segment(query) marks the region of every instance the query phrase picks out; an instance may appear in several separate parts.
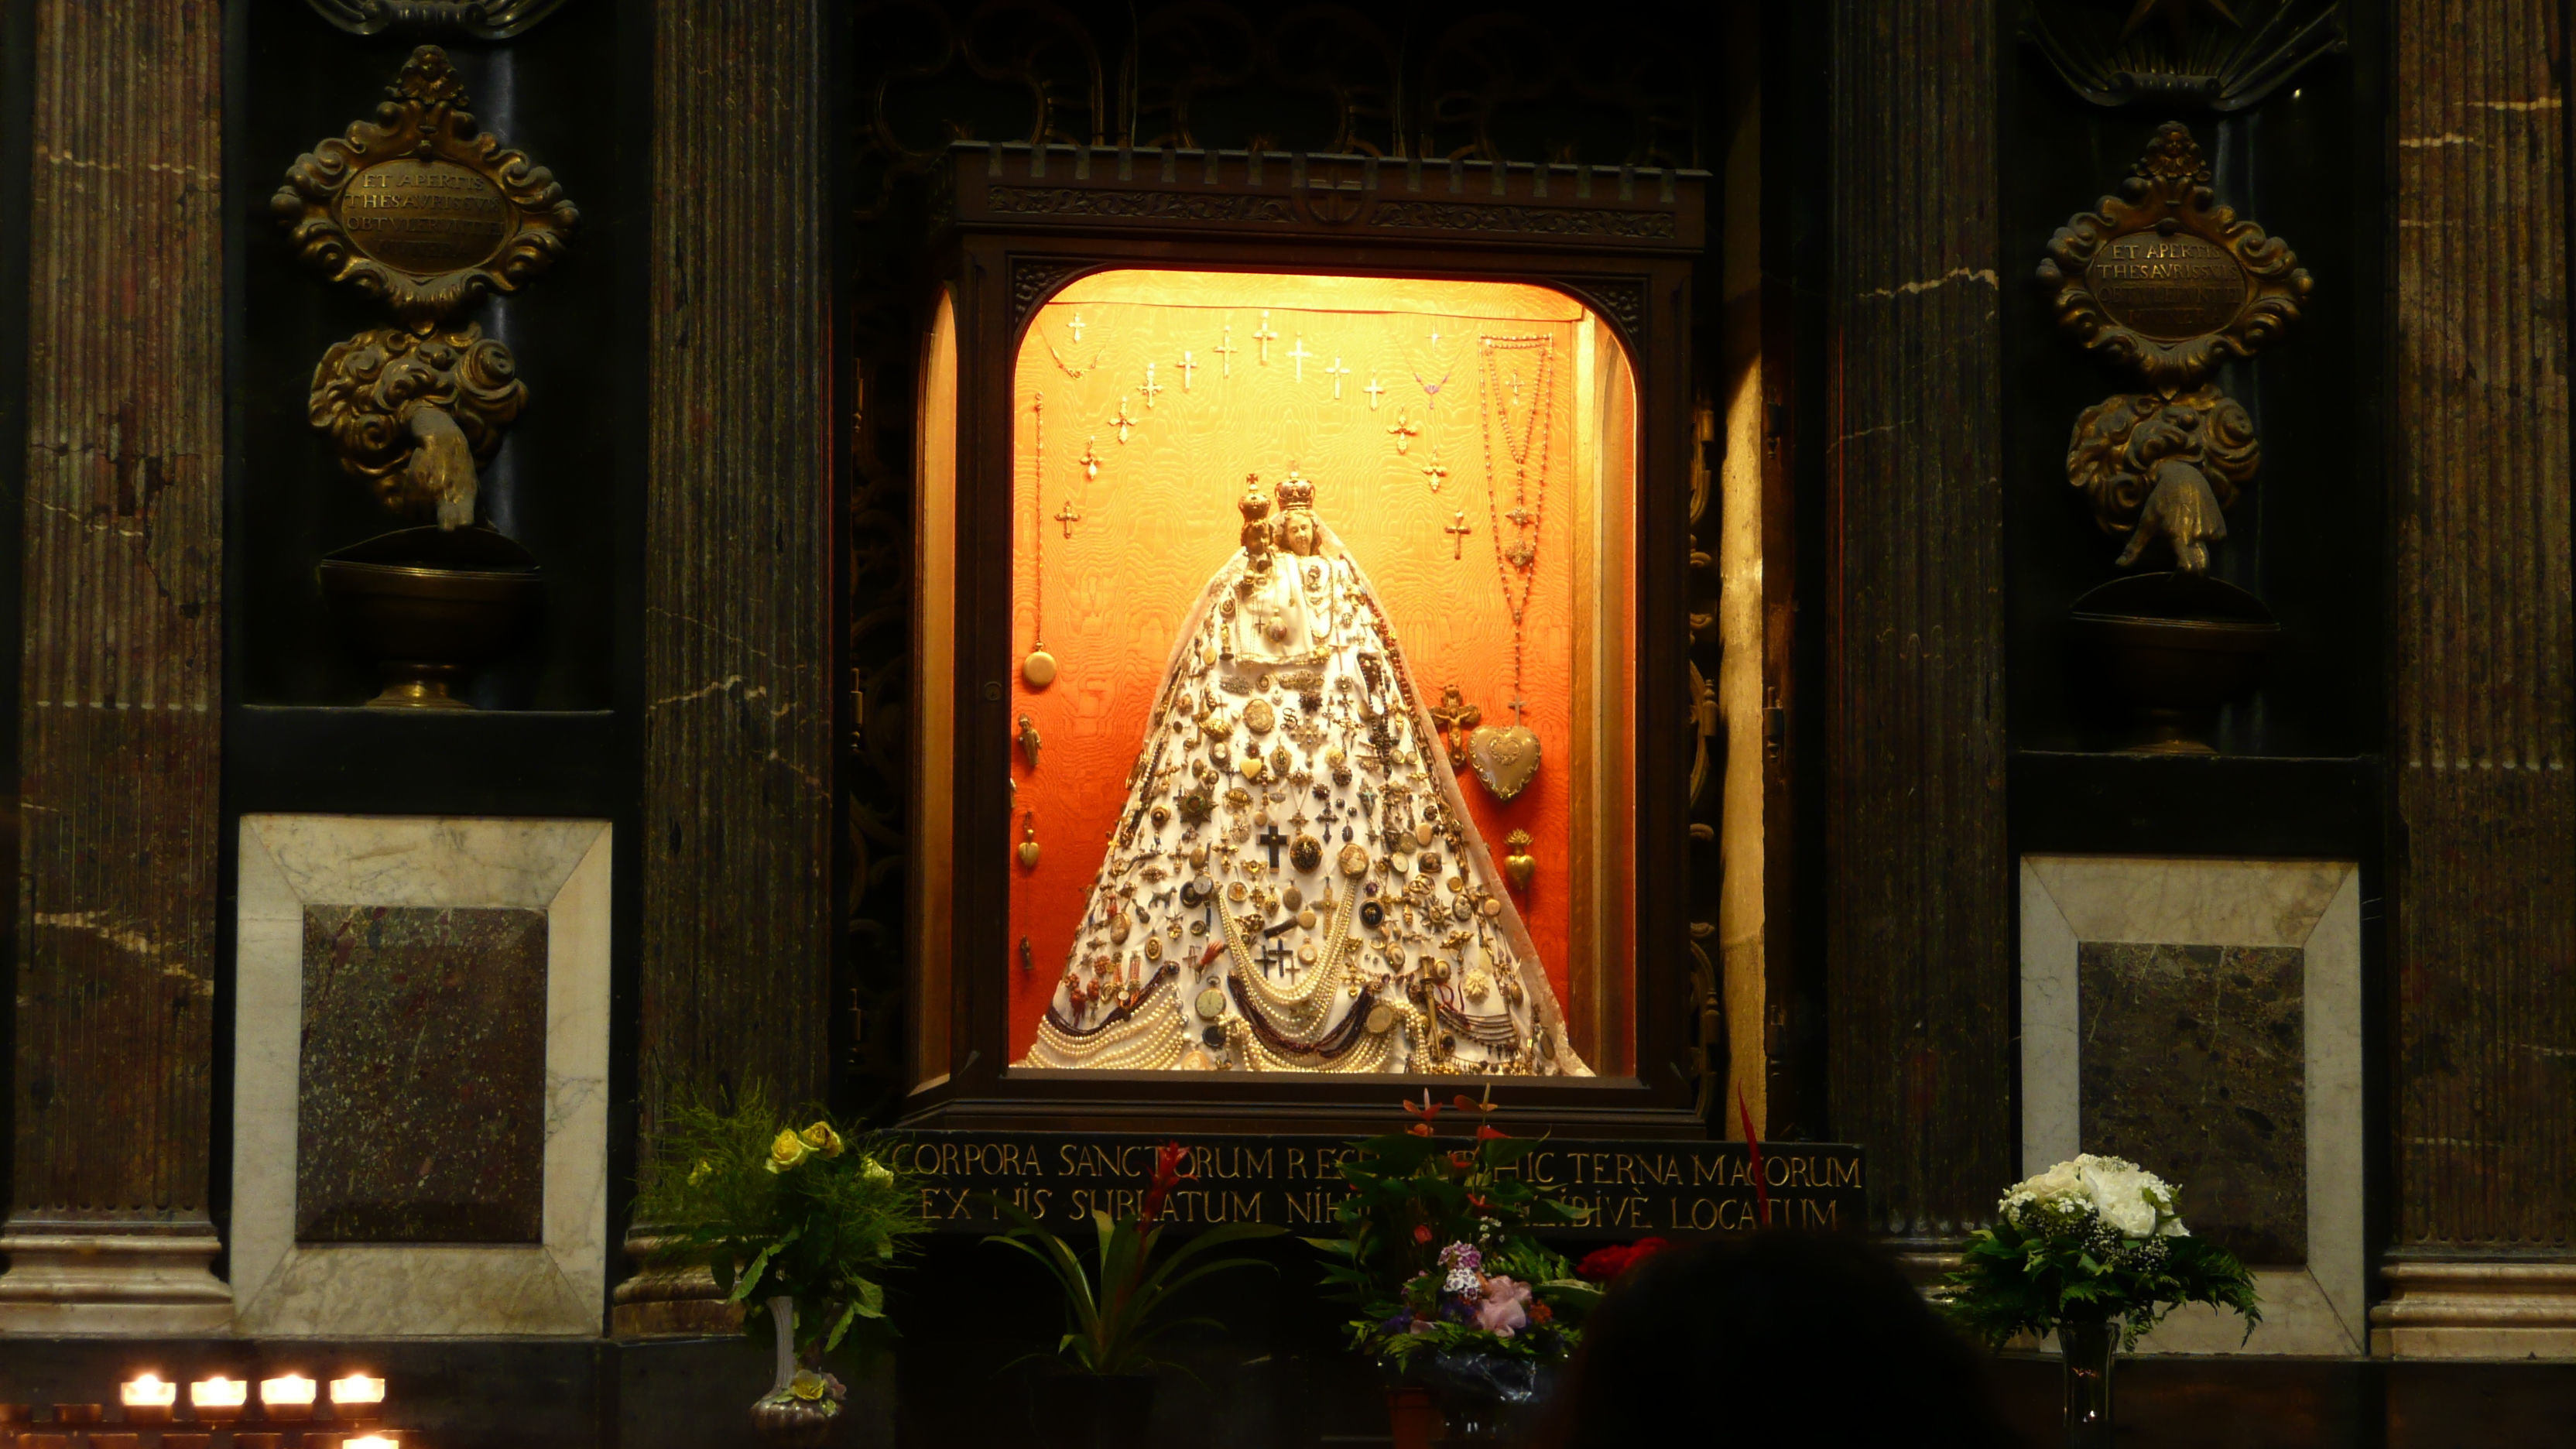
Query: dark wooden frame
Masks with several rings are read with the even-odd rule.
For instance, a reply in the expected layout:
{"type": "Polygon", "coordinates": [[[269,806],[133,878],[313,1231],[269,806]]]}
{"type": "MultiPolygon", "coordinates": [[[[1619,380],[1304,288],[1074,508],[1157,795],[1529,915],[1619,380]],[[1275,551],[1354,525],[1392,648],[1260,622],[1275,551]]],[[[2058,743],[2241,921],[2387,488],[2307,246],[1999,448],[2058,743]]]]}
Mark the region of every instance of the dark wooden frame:
{"type": "MultiPolygon", "coordinates": [[[[1637,375],[1640,452],[1637,534],[1638,686],[1635,717],[1635,1076],[1494,1080],[1494,1097],[1509,1118],[1587,1135],[1699,1135],[1689,1063],[1688,887],[1687,496],[1691,442],[1690,288],[1703,237],[1703,173],[1298,156],[960,144],[936,184],[934,272],[955,297],[958,353],[955,734],[915,748],[954,750],[956,860],[1007,860],[1012,538],[1011,377],[1023,331],[1041,302],[1077,277],[1100,270],[1153,267],[1514,281],[1558,288],[1595,309],[1617,330],[1637,375]]],[[[1427,1078],[1009,1070],[1003,975],[971,963],[1008,961],[1006,875],[999,867],[953,872],[950,1073],[915,1090],[905,1117],[913,1125],[1099,1127],[1185,1122],[1197,1130],[1349,1130],[1393,1116],[1395,1099],[1427,1078]]]]}

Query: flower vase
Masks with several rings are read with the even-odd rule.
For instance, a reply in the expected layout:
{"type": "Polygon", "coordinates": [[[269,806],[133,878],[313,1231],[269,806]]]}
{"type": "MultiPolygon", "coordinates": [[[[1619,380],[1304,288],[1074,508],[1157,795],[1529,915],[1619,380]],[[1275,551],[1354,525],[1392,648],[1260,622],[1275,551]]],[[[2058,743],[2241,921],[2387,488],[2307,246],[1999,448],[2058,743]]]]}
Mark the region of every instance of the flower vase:
{"type": "Polygon", "coordinates": [[[2063,1364],[2063,1444],[2066,1449],[2111,1449],[2113,1429],[2112,1376],[2121,1335],[2117,1321],[2101,1320],[2060,1322],[2056,1331],[2063,1364]]]}
{"type": "Polygon", "coordinates": [[[820,1373],[808,1372],[801,1375],[796,1351],[794,1302],[791,1296],[776,1296],[767,1300],[775,1331],[775,1380],[772,1390],[756,1401],[750,1411],[751,1426],[762,1441],[779,1449],[820,1449],[832,1435],[842,1405],[824,1388],[820,1373]],[[812,1386],[813,1393],[800,1393],[800,1377],[812,1386]]]}
{"type": "Polygon", "coordinates": [[[1422,1377],[1448,1428],[1445,1443],[1451,1446],[1499,1446],[1507,1443],[1524,1414],[1543,1397],[1540,1367],[1534,1360],[1484,1353],[1447,1353],[1424,1356],[1422,1377]]]}

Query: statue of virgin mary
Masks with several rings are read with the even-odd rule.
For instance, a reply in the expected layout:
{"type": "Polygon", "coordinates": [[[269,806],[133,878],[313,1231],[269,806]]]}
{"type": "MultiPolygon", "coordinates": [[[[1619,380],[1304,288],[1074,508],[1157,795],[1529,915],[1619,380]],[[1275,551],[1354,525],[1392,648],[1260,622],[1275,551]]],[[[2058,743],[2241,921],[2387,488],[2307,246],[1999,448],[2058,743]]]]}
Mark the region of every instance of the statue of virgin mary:
{"type": "Polygon", "coordinates": [[[1214,575],[1187,619],[1163,675],[1125,800],[1054,994],[1023,1067],[1589,1075],[1567,1041],[1560,1009],[1525,926],[1477,829],[1377,596],[1356,562],[1314,512],[1314,484],[1291,473],[1272,504],[1255,476],[1243,500],[1242,546],[1214,575]]]}

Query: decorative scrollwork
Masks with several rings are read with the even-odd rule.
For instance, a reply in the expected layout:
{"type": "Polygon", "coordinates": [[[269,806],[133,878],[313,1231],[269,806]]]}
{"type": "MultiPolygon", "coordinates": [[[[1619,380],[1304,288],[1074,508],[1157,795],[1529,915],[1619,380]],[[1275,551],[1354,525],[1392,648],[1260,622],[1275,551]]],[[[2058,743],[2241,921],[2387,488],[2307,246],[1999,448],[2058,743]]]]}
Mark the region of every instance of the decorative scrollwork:
{"type": "Polygon", "coordinates": [[[1287,200],[1253,195],[1205,195],[1179,191],[995,186],[987,192],[987,202],[996,212],[1090,216],[1116,219],[1295,222],[1297,218],[1287,200]]]}
{"type": "Polygon", "coordinates": [[[366,36],[393,30],[410,30],[426,33],[449,32],[484,40],[503,40],[522,34],[552,14],[565,0],[307,0],[314,12],[334,27],[351,34],[366,36]]]}
{"type": "Polygon", "coordinates": [[[2223,515],[2259,468],[2259,445],[2249,413],[2214,385],[2206,385],[2170,398],[2155,393],[2117,395],[2087,410],[2077,421],[2068,453],[2068,480],[2090,500],[2097,523],[2106,534],[2130,537],[2118,564],[2130,567],[2159,536],[2171,544],[2181,570],[2199,573],[2207,568],[2206,543],[2226,537],[2223,515]]]}
{"type": "Polygon", "coordinates": [[[514,358],[507,347],[470,325],[459,332],[417,335],[403,328],[372,328],[331,347],[316,370],[309,403],[310,425],[332,437],[343,469],[370,482],[384,505],[400,514],[434,515],[443,528],[463,527],[473,521],[477,492],[476,466],[488,465],[527,401],[527,386],[516,376],[514,358]]]}
{"type": "Polygon", "coordinates": [[[2148,385],[2167,395],[2194,384],[2231,358],[2250,357],[2294,324],[2313,283],[2286,243],[2216,202],[2208,167],[2186,126],[2168,121],[2158,130],[2121,195],[2101,198],[2098,212],[2078,214],[2052,235],[2037,277],[2049,290],[2060,325],[2089,349],[2136,371],[2148,385]]]}
{"type": "Polygon", "coordinates": [[[2112,108],[2139,102],[2201,104],[2224,114],[2254,105],[2321,56],[2342,51],[2347,45],[2341,0],[2232,0],[2195,28],[2190,0],[2158,0],[2152,5],[2122,6],[2095,0],[2026,0],[2020,31],[2071,89],[2091,103],[2112,108]],[[2159,8],[2169,23],[2160,27],[2146,23],[2159,8]]]}
{"type": "Polygon", "coordinates": [[[1381,200],[1369,218],[1371,226],[1574,236],[1602,236],[1626,239],[1669,239],[1677,235],[1677,218],[1670,212],[1431,201],[1381,200]]]}
{"type": "Polygon", "coordinates": [[[444,50],[424,44],[407,59],[373,122],[354,122],[343,137],[327,139],[296,161],[270,204],[305,262],[385,303],[415,332],[425,333],[472,298],[486,291],[512,292],[556,261],[579,214],[546,169],[474,127],[461,82],[444,50]]]}
{"type": "Polygon", "coordinates": [[[1043,298],[1055,291],[1066,278],[1088,267],[1090,263],[1054,258],[1013,257],[1010,272],[1011,315],[1014,326],[1023,323],[1043,298]]]}

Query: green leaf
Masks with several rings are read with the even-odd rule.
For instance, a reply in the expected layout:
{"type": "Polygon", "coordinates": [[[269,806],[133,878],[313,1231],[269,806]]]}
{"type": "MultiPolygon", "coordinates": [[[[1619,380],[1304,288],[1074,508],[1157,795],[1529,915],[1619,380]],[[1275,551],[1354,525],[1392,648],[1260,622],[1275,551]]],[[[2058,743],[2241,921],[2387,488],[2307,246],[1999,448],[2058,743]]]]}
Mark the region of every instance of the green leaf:
{"type": "Polygon", "coordinates": [[[790,1230],[786,1236],[764,1247],[747,1267],[728,1300],[737,1303],[747,1302],[761,1279],[765,1269],[773,1257],[795,1240],[802,1228],[790,1230]]]}

